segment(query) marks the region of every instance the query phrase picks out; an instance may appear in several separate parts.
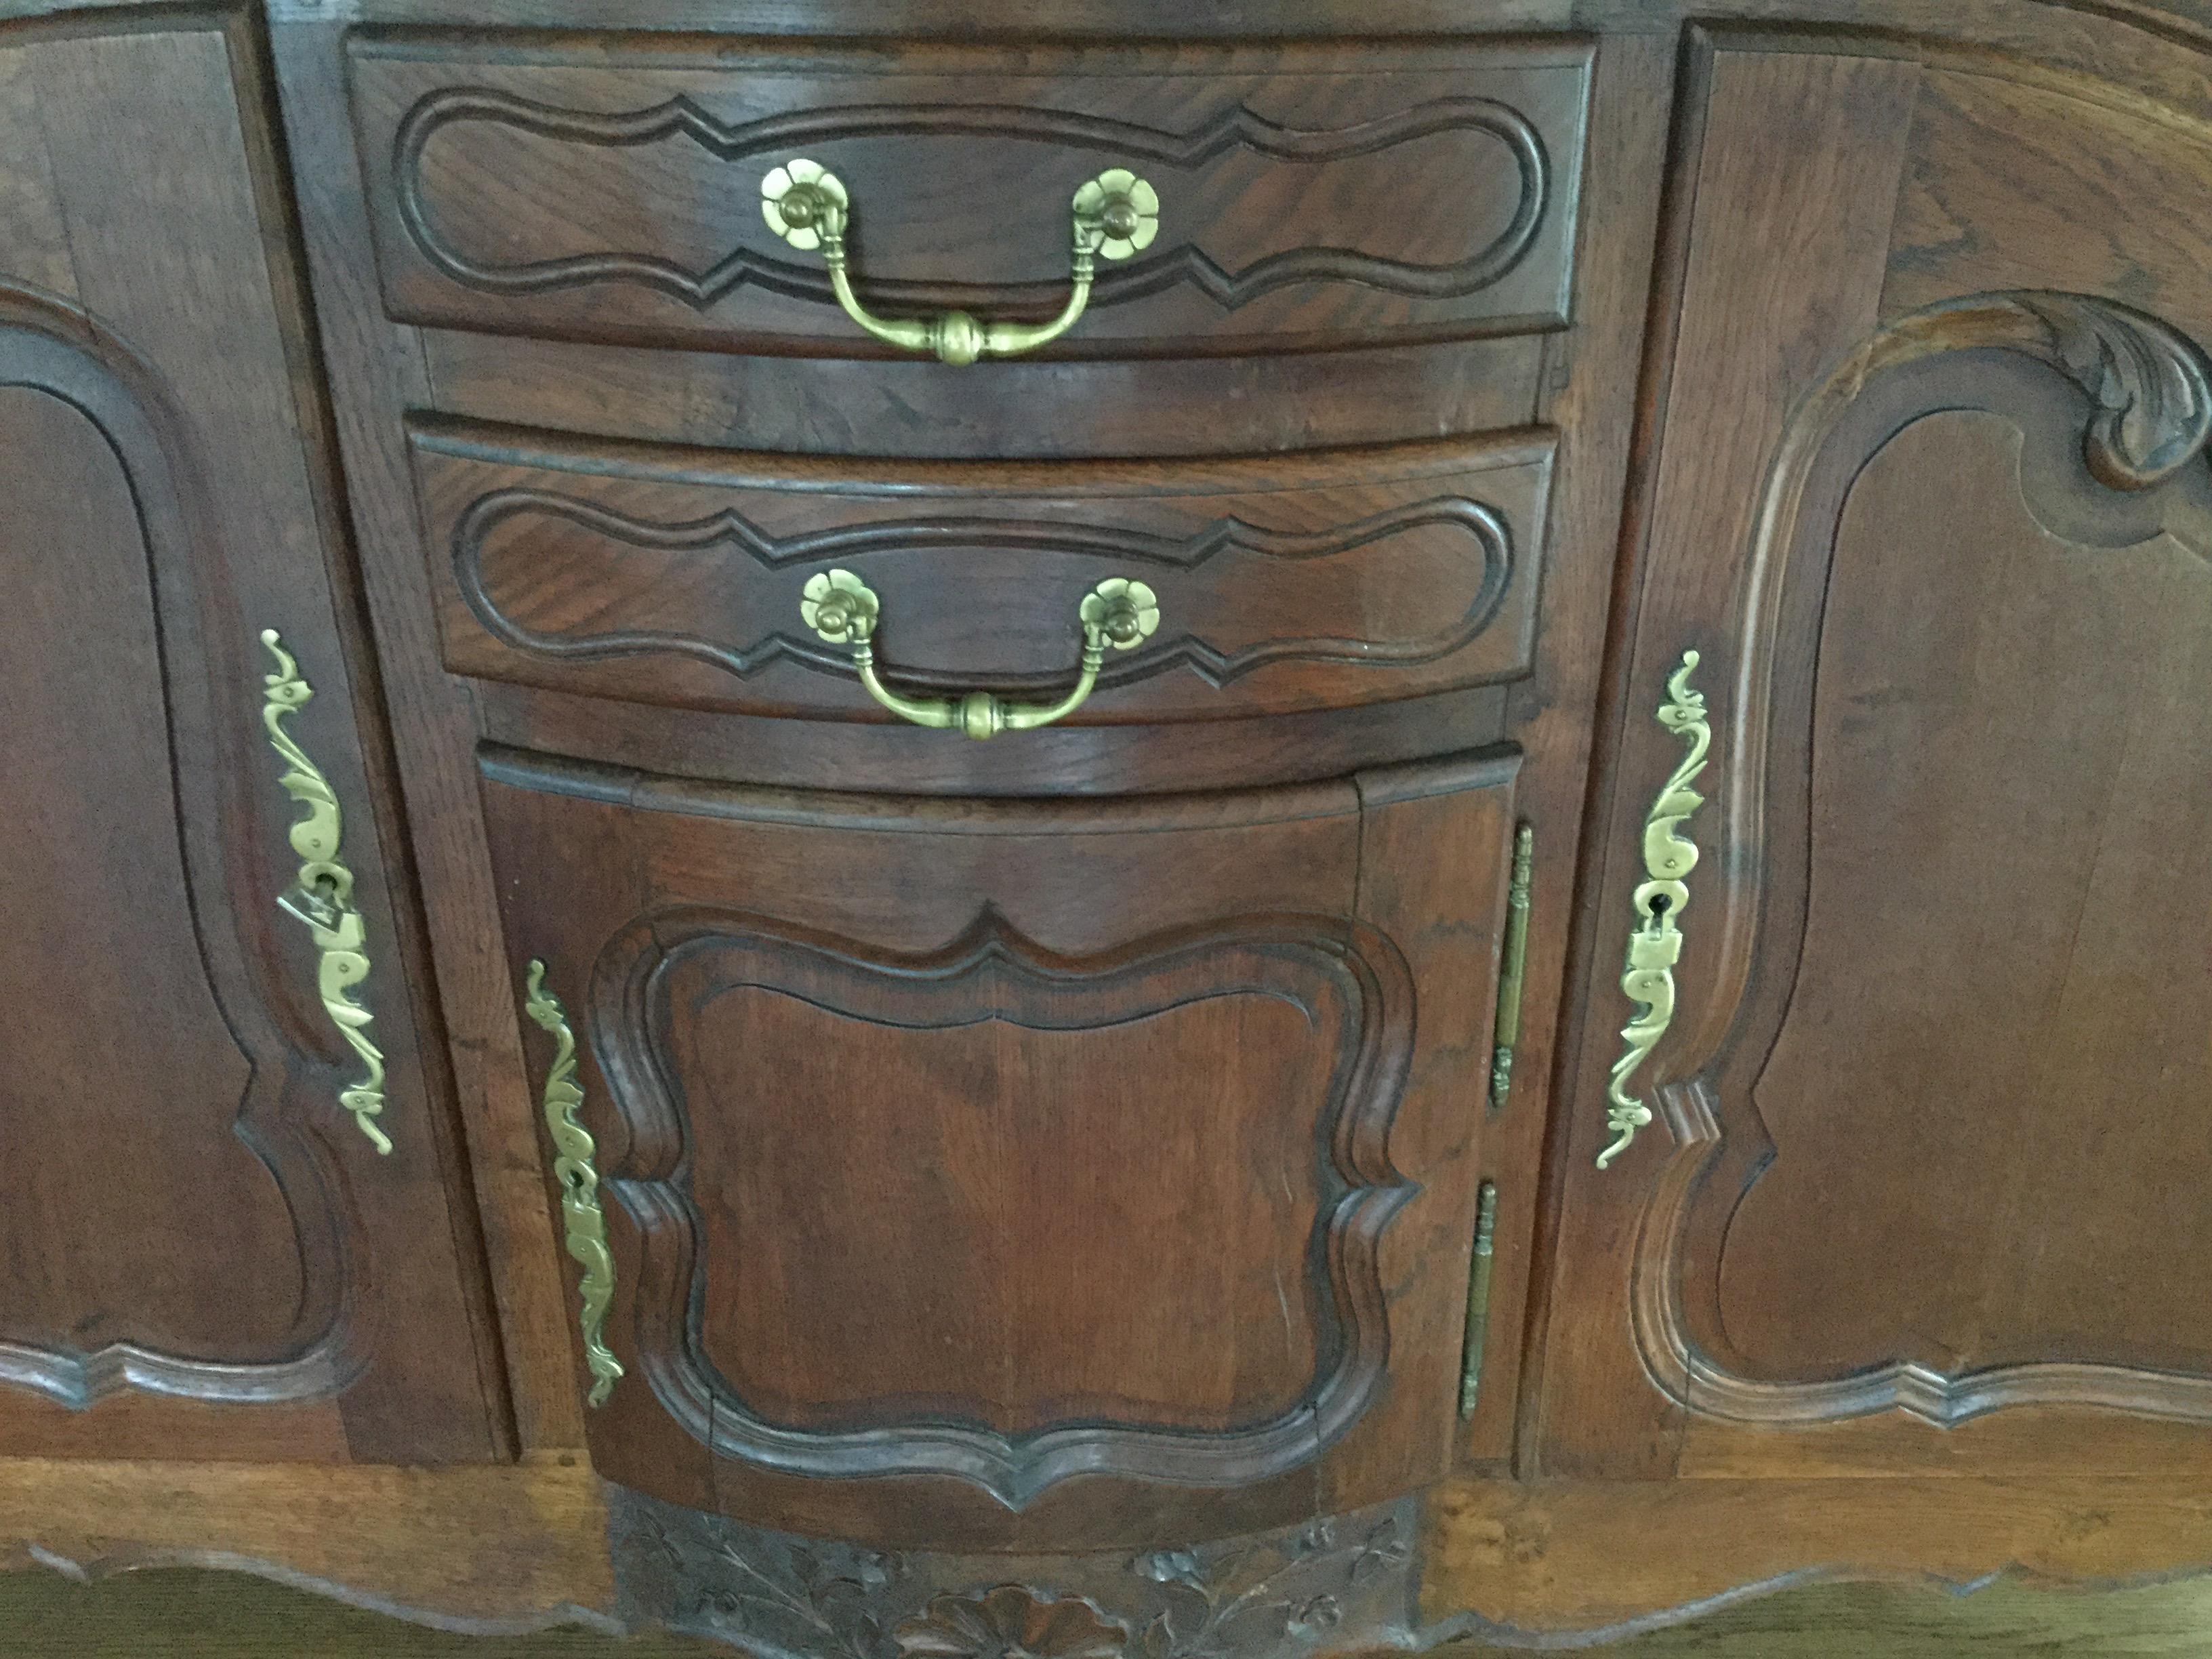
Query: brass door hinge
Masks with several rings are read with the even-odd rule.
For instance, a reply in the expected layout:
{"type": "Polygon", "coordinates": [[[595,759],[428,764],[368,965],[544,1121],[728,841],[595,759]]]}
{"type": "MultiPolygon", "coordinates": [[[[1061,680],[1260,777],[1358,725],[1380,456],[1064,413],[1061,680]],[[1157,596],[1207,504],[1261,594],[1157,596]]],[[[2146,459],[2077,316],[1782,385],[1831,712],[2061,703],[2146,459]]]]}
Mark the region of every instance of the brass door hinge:
{"type": "Polygon", "coordinates": [[[1485,1181],[1480,1188],[1477,1224],[1468,1288],[1459,1407],[1463,1419],[1473,1416],[1478,1400],[1486,1336],[1493,1256],[1493,1238],[1497,1194],[1494,1182],[1485,1181]]]}
{"type": "Polygon", "coordinates": [[[1516,830],[1498,988],[1489,1103],[1492,1113],[1503,1110],[1510,1089],[1515,1047],[1518,1040],[1533,866],[1533,827],[1523,822],[1516,830]]]}

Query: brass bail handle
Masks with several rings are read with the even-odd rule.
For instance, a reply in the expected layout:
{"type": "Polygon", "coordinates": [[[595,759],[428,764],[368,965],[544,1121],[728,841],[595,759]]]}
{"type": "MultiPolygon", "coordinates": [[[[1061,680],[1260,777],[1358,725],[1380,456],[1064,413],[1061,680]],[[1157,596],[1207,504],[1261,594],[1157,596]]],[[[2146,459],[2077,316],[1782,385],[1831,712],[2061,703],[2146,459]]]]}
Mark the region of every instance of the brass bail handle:
{"type": "Polygon", "coordinates": [[[850,284],[845,240],[854,214],[847,188],[837,177],[813,161],[799,157],[771,169],[762,179],[762,211],[771,230],[797,250],[821,250],[838,303],[865,332],[906,350],[933,354],[948,364],[968,364],[984,356],[1006,356],[1025,353],[1066,333],[1083,314],[1090,296],[1097,259],[1121,260],[1150,246],[1158,234],[1159,198],[1152,186],[1125,168],[1112,168],[1079,187],[1072,202],[1072,294],[1060,315],[1044,324],[986,323],[958,310],[925,319],[885,319],[872,314],[860,301],[850,284]]]}
{"type": "Polygon", "coordinates": [[[893,692],[876,673],[872,644],[881,620],[878,597],[851,571],[835,569],[811,576],[804,588],[799,610],[805,624],[828,642],[849,646],[861,684],[879,704],[908,721],[931,729],[958,729],[972,739],[987,739],[1003,731],[1030,730],[1055,722],[1081,706],[1095,687],[1107,651],[1133,649],[1156,633],[1161,616],[1155,593],[1143,582],[1116,577],[1102,582],[1081,601],[1077,616],[1083,640],[1078,681],[1066,696],[1052,703],[1011,702],[979,690],[952,698],[915,698],[893,692]]]}

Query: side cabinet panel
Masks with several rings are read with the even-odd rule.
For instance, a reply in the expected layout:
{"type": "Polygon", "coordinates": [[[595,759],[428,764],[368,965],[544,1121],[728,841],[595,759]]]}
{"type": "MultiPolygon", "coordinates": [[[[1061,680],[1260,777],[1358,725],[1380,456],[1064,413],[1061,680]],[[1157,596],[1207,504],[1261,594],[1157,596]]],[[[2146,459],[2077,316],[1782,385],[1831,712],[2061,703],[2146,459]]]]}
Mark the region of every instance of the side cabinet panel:
{"type": "Polygon", "coordinates": [[[433,1110],[325,557],[327,511],[300,434],[315,407],[286,349],[283,223],[234,76],[251,54],[228,16],[178,15],[156,28],[0,38],[0,143],[9,158],[0,224],[0,699],[8,711],[0,836],[0,988],[11,1031],[0,1059],[0,1453],[439,1461],[491,1455],[499,1434],[485,1389],[491,1354],[464,1243],[446,1198],[445,1113],[433,1110]],[[322,941],[276,902],[319,860],[325,900],[349,878],[362,948],[353,952],[337,911],[322,941]],[[335,801],[341,830],[335,848],[295,825],[323,821],[335,801]],[[278,695],[292,755],[274,749],[269,704],[278,695]]]}
{"type": "Polygon", "coordinates": [[[624,1485],[773,1525],[889,1540],[1079,1547],[1273,1525],[1398,1493],[1445,1472],[1450,1451],[1498,919],[1511,835],[1510,759],[1476,759],[1297,789],[1124,803],[968,803],[787,795],[660,782],[492,750],[484,787],[518,985],[535,963],[580,1041],[580,1120],[595,1141],[616,1282],[604,1340],[623,1371],[590,1424],[596,1466],[624,1485]]]}
{"type": "Polygon", "coordinates": [[[1924,61],[1720,36],[1696,65],[1702,116],[1680,188],[1695,190],[1599,908],[1589,1040],[1578,1076],[1544,1406],[1546,1461],[1555,1472],[1809,1473],[2048,1465],[2138,1469],[2212,1456],[2212,1328],[2191,1267],[2212,1243],[2203,1120],[2212,1099],[2204,892],[2212,876],[2212,795],[2200,712],[2212,695],[2212,299],[2203,199],[2212,148],[2081,87],[2063,94],[1924,61]],[[1646,962],[1622,996],[1620,942],[1633,922],[1649,940],[1680,930],[1671,978],[1646,962]],[[1607,1091],[1656,1118],[1604,1170],[1607,1091]],[[1711,735],[1692,796],[1653,804],[1700,726],[1711,735]],[[1678,836],[1703,849],[1685,876],[1678,836]]]}

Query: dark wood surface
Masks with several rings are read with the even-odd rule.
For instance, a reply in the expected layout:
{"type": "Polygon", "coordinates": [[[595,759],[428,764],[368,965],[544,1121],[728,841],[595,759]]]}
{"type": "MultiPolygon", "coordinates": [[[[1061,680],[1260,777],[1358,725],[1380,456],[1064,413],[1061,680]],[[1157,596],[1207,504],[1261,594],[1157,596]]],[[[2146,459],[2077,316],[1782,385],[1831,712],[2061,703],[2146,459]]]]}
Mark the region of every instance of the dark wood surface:
{"type": "MultiPolygon", "coordinates": [[[[2212,1534],[2201,1480],[2140,1481],[2045,1474],[2004,1480],[1872,1477],[1851,1482],[1846,1504],[1833,1480],[1760,1478],[1607,1484],[1449,1480],[1424,1499],[1415,1554],[1369,1562],[1354,1589],[1389,1579],[1388,1597],[1340,1597],[1334,1625],[1313,1577],[1357,1564],[1374,1528],[1304,1528],[1192,1550],[1164,1570],[1239,1590],[1285,1565],[1281,1547],[1304,1537],[1308,1567],[1249,1600],[1236,1652],[1279,1653],[1282,1621],[1320,1602],[1303,1650],[1335,1656],[1489,1640],[1510,1650],[1593,1646],[1674,1624],[1692,1632],[1728,1607],[1773,1644],[1832,1640],[1832,1629],[1792,1634],[1790,1593],[1825,1583],[1844,1605],[1884,1585],[1938,1599],[1961,1640],[1982,1628],[1966,1615],[1990,1596],[2016,1607],[2023,1641],[2040,1599],[2043,1636],[2078,1652],[2126,1629],[2127,1583],[2199,1585],[2212,1534]],[[1419,1571],[1419,1600],[1404,1599],[1408,1568],[1419,1571]]],[[[628,1630],[650,1652],[656,1620],[675,1619],[726,1639],[746,1611],[805,1609],[811,1589],[846,1616],[894,1606],[916,1570],[973,1599],[1005,1583],[1091,1592],[1110,1615],[1165,1589],[1177,1632],[1202,1627],[1209,1601],[1138,1571],[1152,1552],[1060,1559],[872,1554],[819,1541],[806,1547],[817,1562],[853,1563],[860,1574],[744,1584],[741,1561],[787,1576],[793,1540],[702,1516],[664,1516],[666,1549],[627,1527],[623,1583],[609,1569],[610,1504],[642,1505],[603,1486],[576,1458],[563,1456],[421,1470],[371,1468],[13,1460],[0,1489],[0,1596],[57,1617],[184,1577],[166,1570],[220,1563],[234,1571],[201,1576],[200,1617],[179,1604],[143,1652],[255,1651],[245,1571],[439,1627],[435,1632],[362,1622],[380,1653],[470,1643],[484,1653],[532,1652],[523,1634],[568,1626],[574,1645],[628,1630]],[[671,1584],[671,1559],[692,1559],[696,1577],[671,1584]],[[36,1593],[42,1583],[78,1599],[58,1607],[36,1593]]],[[[342,1610],[286,1599],[283,1653],[312,1652],[342,1610]]],[[[41,1654],[94,1631],[38,1620],[0,1624],[0,1636],[41,1654]]]]}
{"type": "Polygon", "coordinates": [[[540,431],[439,423],[415,429],[414,459],[451,671],[629,702],[763,714],[889,720],[852,674],[850,647],[823,641],[800,617],[799,597],[810,576],[842,568],[872,586],[884,607],[873,641],[880,672],[908,693],[955,697],[973,688],[1048,702],[1075,678],[1080,599],[1107,578],[1140,580],[1158,595],[1159,631],[1133,651],[1111,653],[1097,690],[1066,726],[1209,720],[1347,707],[1522,677],[1532,650],[1553,444],[1548,434],[1522,432],[1478,442],[1206,464],[898,467],[644,446],[563,443],[540,431]]]}
{"type": "Polygon", "coordinates": [[[439,409],[505,423],[658,441],[793,453],[982,459],[1221,456],[1431,439],[1442,434],[1512,430],[1532,423],[1558,336],[1531,334],[1271,356],[1146,360],[1140,363],[1016,358],[957,368],[931,360],[802,359],[545,341],[444,329],[419,331],[428,398],[439,409]]]}
{"type": "Polygon", "coordinates": [[[1137,802],[975,804],[729,789],[550,764],[504,751],[487,757],[487,795],[514,970],[541,958],[592,1054],[580,1073],[612,1206],[618,1291],[610,1338],[633,1376],[590,1422],[597,1465],[629,1485],[700,1503],[781,1524],[866,1536],[1073,1547],[1289,1522],[1437,1476],[1449,1465],[1481,1086],[1510,819],[1510,758],[1449,763],[1290,789],[1137,802]],[[673,1461],[677,1431],[715,1455],[673,1461]]]}
{"type": "Polygon", "coordinates": [[[886,356],[837,309],[818,258],[787,247],[762,219],[759,181],[773,167],[802,155],[833,170],[853,195],[852,258],[870,306],[883,315],[957,308],[990,318],[1054,316],[1066,289],[1069,200],[1079,185],[1109,167],[1133,167],[1161,193],[1159,238],[1123,263],[1102,263],[1085,325],[1052,355],[1161,356],[1382,343],[1408,337],[1517,331],[1563,320],[1589,54],[1568,42],[1437,52],[1170,48],[1064,55],[910,49],[893,62],[873,49],[738,56],[608,31],[589,39],[362,34],[348,52],[387,302],[398,319],[571,338],[886,356]]]}
{"type": "Polygon", "coordinates": [[[806,1601],[830,1580],[927,1646],[971,1618],[1115,1652],[1190,1648],[1209,1592],[1281,1571],[1239,1647],[1599,1632],[1809,1573],[2117,1577],[2201,1565],[2212,1330],[2192,1315],[2204,1096],[2201,722],[2212,492],[2201,452],[2212,13],[2196,0],[1388,0],[1222,5],[639,0],[619,21],[586,0],[282,0],[260,9],[90,9],[0,32],[7,453],[30,456],[0,514],[20,570],[0,667],[29,794],[4,878],[14,1005],[80,1004],[7,1044],[0,1079],[43,1109],[5,1114],[4,1454],[314,1460],[302,1473],[179,1462],[162,1516],[142,1465],[9,1462],[24,1557],[130,1565],[207,1553],[463,1620],[608,1605],[595,1505],[528,1460],[497,1494],[342,1462],[508,1450],[599,1464],[708,1512],[664,1619],[726,1635],[747,1564],[806,1601]],[[884,307],[1043,315],[1058,293],[1066,194],[1130,143],[1170,202],[1161,238],[1040,361],[964,368],[892,359],[853,331],[758,217],[757,173],[803,143],[856,185],[856,279],[884,307]],[[792,625],[794,538],[826,533],[886,597],[892,678],[1037,691],[1065,665],[1071,599],[1115,556],[1191,547],[1223,523],[1297,543],[1158,561],[1171,629],[1069,726],[976,745],[883,719],[792,625]],[[380,1161],[327,1107],[339,1070],[304,943],[265,902],[290,872],[250,639],[281,625],[319,692],[298,725],[348,803],[348,849],[396,971],[371,981],[403,1146],[380,1161]],[[1615,1170],[1592,1171],[1642,817],[1676,750],[1650,713],[1689,645],[1719,733],[1655,1124],[1615,1170]],[[586,1113],[611,1176],[623,1384],[586,1413],[517,971],[538,953],[589,1036],[586,1113]],[[1486,1115],[1494,932],[1515,822],[1536,833],[1524,1018],[1510,1107],[1486,1115]],[[1455,1413],[1475,1189],[1498,1194],[1487,1353],[1474,1417],[1455,1413]],[[1462,529],[1376,527],[1445,489],[1500,510],[1515,558],[1487,597],[1462,529]],[[1439,1478],[1405,1559],[1366,1522],[1439,1478]],[[155,1357],[89,1413],[51,1400],[106,1386],[125,1342],[155,1357]],[[981,1548],[1006,1574],[911,1561],[927,1546],[981,1548]],[[758,1520],[848,1540],[793,1547],[743,1531],[758,1520]],[[1419,1559],[1419,1617],[1381,1604],[1419,1559]],[[54,1135],[140,1157],[53,1158],[54,1135]]]}
{"type": "MultiPolygon", "coordinates": [[[[1659,1084],[1660,1123],[1615,1170],[1591,1170],[1616,1040],[1593,1013],[1570,1141],[1561,1280],[1544,1409],[1547,1465],[1653,1472],[1711,1462],[1780,1470],[1938,1458],[1960,1471],[2065,1451],[2075,1468],[2148,1468],[2175,1455],[2176,1434],[2147,1417],[2201,1422],[2212,1410],[2212,1352],[2185,1279],[2203,1174],[2190,1129],[2205,1097],[2200,945],[2184,906],[2203,790],[2197,743],[2172,712],[2200,696],[2212,531],[2201,349],[2169,325],[2205,314],[2203,278],[2167,250],[2197,232],[2161,196],[2110,191],[2151,153],[2178,171],[2172,131],[2033,90],[1925,68],[1911,55],[1719,34],[1698,67],[1695,187],[1652,513],[1650,578],[1623,692],[1626,727],[1596,927],[1618,937],[1640,868],[1633,832],[1675,749],[1650,716],[1680,651],[1698,647],[1717,735],[1674,1026],[1643,1086],[1659,1084]],[[2069,169],[2016,185],[1982,158],[2001,142],[2008,156],[2069,155],[2069,169]],[[2098,252],[2042,234],[2064,216],[2108,228],[2098,252]],[[1794,250],[1790,260],[1747,272],[1746,240],[1794,250]],[[2067,292],[2085,283],[2141,310],[2067,292]]],[[[1619,970],[1599,953],[1588,995],[1597,1010],[1619,970]]]]}
{"type": "Polygon", "coordinates": [[[10,135],[0,325],[0,438],[11,465],[0,536],[11,579],[1,650],[9,726],[0,985],[15,1032],[0,1061],[0,1249],[11,1287],[0,1316],[1,1450],[21,1453],[441,1460],[491,1455],[504,1441],[469,1219],[449,1205],[447,1102],[416,1044],[410,956],[394,922],[406,899],[383,854],[374,759],[330,583],[328,476],[297,432],[319,420],[311,368],[301,360],[282,210],[268,199],[258,109],[234,94],[248,45],[214,18],[148,31],[89,27],[38,40],[0,34],[0,121],[10,135]],[[358,878],[374,969],[360,991],[386,1059],[387,1158],[379,1158],[337,1101],[362,1069],[321,1006],[315,945],[275,903],[301,863],[287,836],[296,816],[264,728],[264,628],[278,628],[316,691],[291,726],[345,804],[344,860],[358,878]]]}
{"type": "MultiPolygon", "coordinates": [[[[1626,1637],[1607,1650],[1633,1659],[1826,1659],[1840,1641],[1867,1659],[1954,1659],[1963,1651],[1990,1659],[2034,1659],[2057,1646],[2081,1659],[2197,1659],[2210,1596],[2201,1580],[2087,1594],[2008,1583],[1962,1597],[1941,1589],[1913,1585],[1816,1585],[1710,1612],[1680,1627],[1626,1637]]],[[[79,1659],[184,1659],[184,1656],[221,1655],[222,1659],[704,1659],[729,1650],[709,1638],[667,1636],[622,1638],[570,1626],[530,1635],[479,1637],[400,1625],[374,1613],[331,1605],[290,1588],[210,1571],[143,1574],[88,1589],[54,1577],[29,1577],[0,1588],[6,1620],[0,1651],[8,1659],[45,1659],[52,1632],[63,1632],[79,1659]]],[[[1454,1644],[1455,1655],[1514,1655],[1525,1650],[1510,1638],[1454,1644]]]]}

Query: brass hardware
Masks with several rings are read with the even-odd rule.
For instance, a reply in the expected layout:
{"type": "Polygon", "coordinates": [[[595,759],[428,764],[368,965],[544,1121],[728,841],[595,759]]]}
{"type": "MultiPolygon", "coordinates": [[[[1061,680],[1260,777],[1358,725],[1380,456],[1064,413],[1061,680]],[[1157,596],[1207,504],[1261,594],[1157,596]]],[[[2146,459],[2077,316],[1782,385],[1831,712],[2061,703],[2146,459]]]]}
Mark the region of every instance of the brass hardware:
{"type": "Polygon", "coordinates": [[[1518,826],[1516,834],[1504,936],[1502,947],[1493,1036],[1493,1063],[1491,1079],[1490,1107],[1493,1112],[1504,1109],[1510,1091],[1515,1048],[1517,1042],[1527,942],[1530,888],[1533,871],[1533,827],[1524,823],[1518,826]]]}
{"type": "Polygon", "coordinates": [[[1031,730],[1060,720],[1085,702],[1096,684],[1107,649],[1132,649],[1157,631],[1160,614],[1155,593],[1144,583],[1118,577],[1103,581],[1081,601],[1077,616],[1083,636],[1079,676],[1074,687],[1055,703],[1008,702],[987,691],[975,690],[957,698],[912,698],[893,692],[883,684],[875,671],[872,644],[881,615],[878,596],[850,571],[835,569],[809,577],[799,608],[804,622],[830,644],[849,644],[860,682],[875,701],[907,720],[931,729],[959,729],[971,738],[985,739],[1002,731],[1031,730]]]}
{"type": "Polygon", "coordinates": [[[266,629],[258,637],[277,663],[276,672],[264,676],[265,698],[263,717],[270,742],[287,767],[280,786],[308,812],[289,829],[289,844],[301,860],[295,885],[277,898],[281,908],[307,926],[319,952],[317,986],[327,1015],[367,1068],[364,1077],[340,1092],[340,1102],[380,1155],[391,1153],[393,1145],[374,1121],[384,1109],[385,1065],[380,1051],[368,1035],[374,1016],[349,994],[370,973],[363,916],[351,901],[355,876],[339,859],[343,830],[340,805],[326,778],[284,727],[283,720],[315,695],[274,629],[266,629]]]}
{"type": "Polygon", "coordinates": [[[1673,969],[1680,957],[1683,938],[1675,922],[1689,897],[1686,878],[1698,860],[1695,843],[1675,831],[1702,805],[1704,798],[1689,786],[1705,767],[1711,738],[1703,694],[1691,690],[1688,678],[1701,659],[1698,652],[1689,650],[1668,681],[1668,696],[1656,712],[1659,723],[1685,740],[1688,751],[1660,792],[1646,819],[1643,843],[1647,877],[1632,895],[1638,924],[1629,936],[1621,988],[1641,1010],[1620,1031],[1626,1048],[1613,1068],[1608,1091],[1608,1127],[1616,1138],[1595,1159],[1601,1170],[1632,1144],[1638,1129],[1651,1121],[1652,1111],[1626,1085],[1671,1024],[1675,1001],[1673,969]]]}
{"type": "Polygon", "coordinates": [[[1485,1181],[1480,1188],[1477,1227],[1470,1274],[1462,1359],[1460,1408],[1462,1419],[1471,1417],[1477,1406],[1486,1343],[1493,1262],[1493,1241],[1496,1200],[1495,1183],[1485,1181]]]}
{"type": "Polygon", "coordinates": [[[556,1047],[543,1091],[543,1114],[556,1151],[553,1171],[561,1188],[567,1251],[583,1270],[580,1285],[580,1323],[586,1362],[594,1379],[586,1402],[594,1409],[605,1402],[625,1369],[604,1342],[604,1327],[615,1283],[613,1265],[597,1191],[596,1144],[576,1115],[585,1097],[575,1080],[575,1039],[561,1004],[544,986],[544,963],[534,959],[527,967],[525,1009],[530,1018],[555,1038],[556,1047]]]}
{"type": "Polygon", "coordinates": [[[1006,356],[1025,353],[1065,333],[1082,315],[1088,303],[1097,258],[1120,260],[1149,246],[1158,234],[1159,198],[1152,186],[1126,169],[1112,168],[1079,187],[1072,200],[1072,293],[1062,311],[1052,321],[1036,325],[983,321],[957,309],[927,319],[884,319],[870,313],[850,285],[845,239],[854,215],[844,183],[815,162],[799,157],[770,170],[762,179],[762,209],[766,222],[777,235],[799,251],[821,250],[836,296],[843,310],[866,333],[906,350],[933,354],[947,364],[968,364],[984,356],[1006,356]]]}

